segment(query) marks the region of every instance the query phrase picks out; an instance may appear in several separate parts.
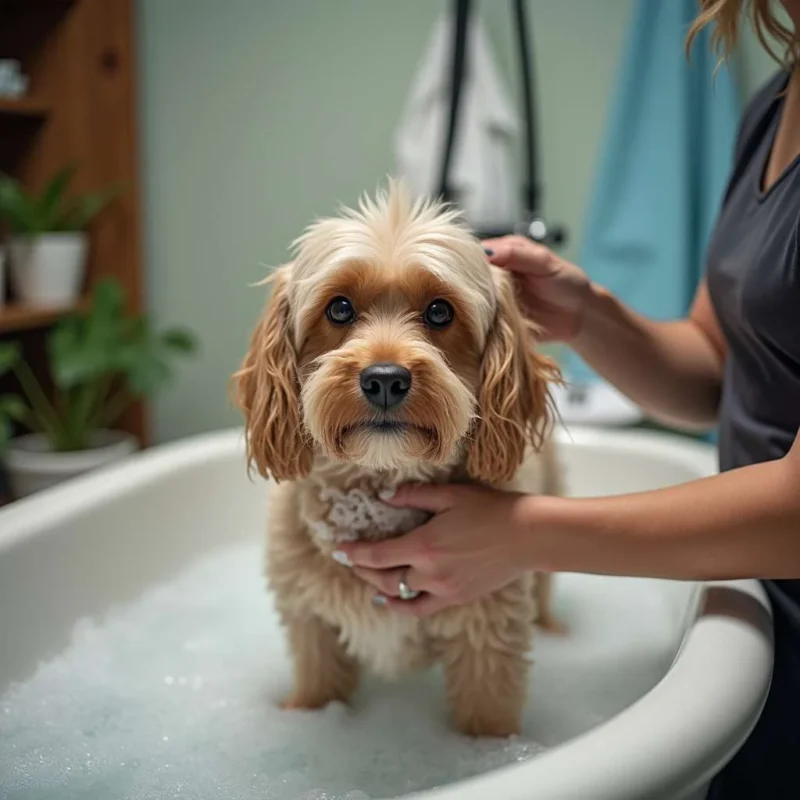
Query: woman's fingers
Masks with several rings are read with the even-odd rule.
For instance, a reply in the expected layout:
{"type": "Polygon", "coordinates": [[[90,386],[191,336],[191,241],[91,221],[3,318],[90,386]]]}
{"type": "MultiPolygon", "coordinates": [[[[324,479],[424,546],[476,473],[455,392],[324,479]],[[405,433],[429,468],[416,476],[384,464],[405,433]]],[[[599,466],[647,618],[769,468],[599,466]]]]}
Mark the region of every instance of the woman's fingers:
{"type": "Polygon", "coordinates": [[[426,511],[432,514],[439,514],[450,509],[456,504],[460,487],[456,485],[436,484],[408,484],[400,486],[392,496],[384,496],[384,501],[395,507],[407,508],[426,511]]]}
{"type": "Polygon", "coordinates": [[[381,594],[387,597],[400,597],[400,582],[405,580],[407,587],[413,591],[424,592],[424,579],[419,573],[408,568],[377,570],[355,567],[353,571],[359,577],[370,584],[381,594]]]}
{"type": "Polygon", "coordinates": [[[506,267],[513,258],[517,249],[511,237],[482,241],[483,246],[489,262],[497,266],[506,267]]]}
{"type": "Polygon", "coordinates": [[[552,252],[546,247],[521,236],[514,235],[497,239],[487,240],[482,243],[487,253],[487,258],[493,265],[502,267],[512,272],[537,276],[545,276],[552,273],[552,252]]]}
{"type": "Polygon", "coordinates": [[[366,568],[372,570],[384,570],[401,567],[416,563],[419,558],[420,548],[420,537],[416,534],[421,528],[406,535],[377,542],[365,542],[341,543],[333,554],[334,559],[345,566],[366,568]]]}
{"type": "Polygon", "coordinates": [[[377,590],[373,600],[375,605],[381,607],[389,607],[404,614],[418,617],[427,616],[451,605],[452,601],[444,597],[427,594],[424,587],[425,579],[422,574],[410,569],[374,570],[355,567],[353,572],[377,590]],[[403,600],[400,596],[400,581],[405,580],[408,588],[421,593],[416,598],[403,600]]]}

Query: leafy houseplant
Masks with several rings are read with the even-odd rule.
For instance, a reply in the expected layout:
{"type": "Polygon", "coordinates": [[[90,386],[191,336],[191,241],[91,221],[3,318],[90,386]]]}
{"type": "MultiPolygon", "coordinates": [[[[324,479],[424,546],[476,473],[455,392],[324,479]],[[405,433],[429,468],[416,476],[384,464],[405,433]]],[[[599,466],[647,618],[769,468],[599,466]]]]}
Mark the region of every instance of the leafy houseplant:
{"type": "Polygon", "coordinates": [[[60,321],[48,336],[47,345],[50,373],[55,388],[51,400],[14,343],[0,346],[0,370],[11,370],[17,378],[24,398],[5,395],[0,400],[0,437],[4,422],[14,419],[34,433],[13,439],[7,443],[5,460],[15,494],[20,495],[86,470],[134,450],[137,445],[130,435],[109,429],[132,404],[141,397],[151,396],[171,377],[173,358],[194,352],[196,345],[192,334],[182,329],[154,330],[145,317],[129,317],[124,314],[124,293],[116,281],[104,280],[96,284],[88,311],[75,313],[60,321]]]}
{"type": "Polygon", "coordinates": [[[0,220],[7,225],[11,233],[9,248],[12,275],[16,293],[22,301],[39,305],[62,305],[74,303],[81,290],[88,246],[85,229],[95,216],[101,212],[118,193],[116,189],[78,195],[67,193],[75,173],[74,167],[68,167],[58,172],[47,184],[40,194],[28,193],[17,180],[0,173],[0,220]]]}

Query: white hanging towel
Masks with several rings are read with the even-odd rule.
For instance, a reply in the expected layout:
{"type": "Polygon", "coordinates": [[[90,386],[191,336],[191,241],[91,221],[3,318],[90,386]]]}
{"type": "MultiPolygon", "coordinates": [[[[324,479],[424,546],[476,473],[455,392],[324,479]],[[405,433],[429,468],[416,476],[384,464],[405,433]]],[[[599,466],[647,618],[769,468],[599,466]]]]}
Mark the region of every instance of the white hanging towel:
{"type": "MultiPolygon", "coordinates": [[[[520,214],[521,177],[515,173],[513,154],[520,128],[519,121],[499,74],[483,24],[479,16],[472,14],[468,28],[466,63],[451,163],[450,182],[469,223],[476,228],[512,227],[520,214]]],[[[454,14],[447,11],[436,23],[425,53],[416,75],[396,134],[395,149],[397,172],[414,195],[430,195],[438,193],[445,137],[449,120],[454,14]]]]}

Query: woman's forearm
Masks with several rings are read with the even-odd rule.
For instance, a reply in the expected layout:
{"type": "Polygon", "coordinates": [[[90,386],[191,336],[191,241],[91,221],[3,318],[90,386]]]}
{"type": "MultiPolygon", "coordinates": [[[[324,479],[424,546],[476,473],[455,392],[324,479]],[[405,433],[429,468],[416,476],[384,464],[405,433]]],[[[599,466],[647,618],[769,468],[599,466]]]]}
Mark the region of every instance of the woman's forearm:
{"type": "Polygon", "coordinates": [[[606,379],[656,419],[685,428],[710,427],[716,419],[721,381],[721,365],[719,355],[700,327],[690,319],[673,322],[653,322],[636,313],[601,288],[593,286],[582,328],[573,346],[577,353],[606,379]]]}
{"type": "Polygon", "coordinates": [[[557,572],[582,572],[677,579],[800,578],[800,453],[794,452],[782,460],[750,466],[679,486],[637,494],[593,499],[527,498],[524,513],[529,534],[518,544],[531,568],[557,572]]]}

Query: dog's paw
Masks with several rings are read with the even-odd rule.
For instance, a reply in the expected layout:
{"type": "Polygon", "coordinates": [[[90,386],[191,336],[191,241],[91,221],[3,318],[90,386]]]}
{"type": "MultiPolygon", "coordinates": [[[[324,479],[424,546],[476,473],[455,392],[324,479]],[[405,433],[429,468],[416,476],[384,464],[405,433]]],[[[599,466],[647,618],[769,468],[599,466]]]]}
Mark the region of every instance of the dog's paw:
{"type": "Polygon", "coordinates": [[[457,728],[461,734],[474,738],[495,738],[506,739],[520,734],[522,724],[516,719],[487,718],[473,717],[468,719],[457,721],[457,728]]]}
{"type": "Polygon", "coordinates": [[[317,696],[298,694],[300,693],[293,693],[280,703],[281,710],[304,710],[308,711],[315,710],[320,710],[337,698],[325,698],[317,696]]]}

